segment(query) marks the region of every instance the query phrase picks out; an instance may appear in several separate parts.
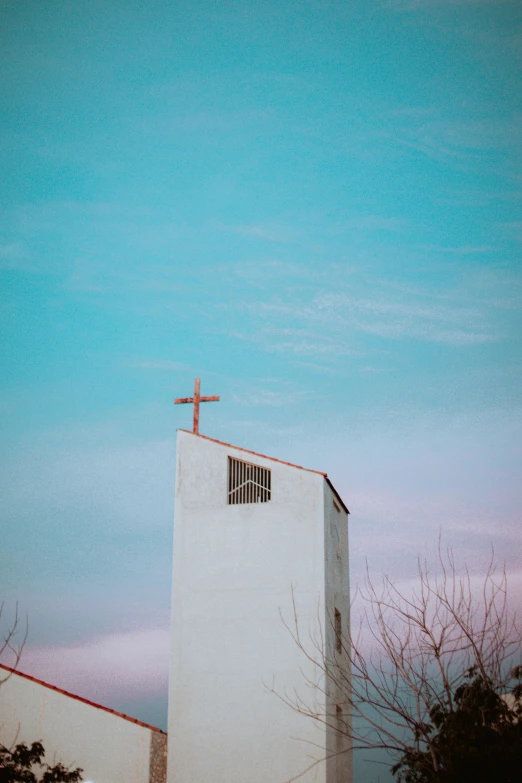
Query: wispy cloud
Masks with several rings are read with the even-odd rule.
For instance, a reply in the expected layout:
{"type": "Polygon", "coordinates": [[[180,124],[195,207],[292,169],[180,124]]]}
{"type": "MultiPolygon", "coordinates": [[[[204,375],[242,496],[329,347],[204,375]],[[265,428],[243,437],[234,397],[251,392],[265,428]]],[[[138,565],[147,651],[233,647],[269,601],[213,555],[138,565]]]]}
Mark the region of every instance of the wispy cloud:
{"type": "Polygon", "coordinates": [[[384,0],[383,5],[388,8],[394,9],[399,11],[404,10],[408,10],[425,9],[440,6],[463,5],[467,5],[471,6],[476,5],[515,5],[518,0],[384,0]]]}
{"type": "Polygon", "coordinates": [[[241,235],[260,239],[271,242],[279,242],[286,243],[291,241],[291,233],[288,228],[285,228],[276,224],[251,224],[249,225],[241,225],[223,226],[224,229],[233,233],[241,235]]]}
{"type": "Polygon", "coordinates": [[[262,406],[279,407],[290,405],[295,405],[305,400],[317,396],[310,392],[299,390],[292,390],[276,391],[259,387],[257,388],[249,386],[248,391],[234,394],[234,402],[241,405],[256,407],[262,406]]]}
{"type": "Polygon", "coordinates": [[[21,242],[15,241],[0,244],[0,268],[9,269],[30,270],[30,264],[27,257],[27,251],[21,242]]]}
{"type": "Polygon", "coordinates": [[[412,324],[393,324],[375,321],[362,327],[367,333],[390,339],[395,339],[407,337],[442,343],[459,347],[496,341],[497,336],[483,332],[473,332],[455,329],[446,329],[436,328],[432,325],[426,325],[422,327],[416,327],[412,324]]]}
{"type": "Polygon", "coordinates": [[[83,259],[78,259],[74,262],[72,272],[67,276],[62,285],[63,288],[74,292],[105,294],[109,289],[107,275],[97,266],[83,259]]]}
{"type": "Polygon", "coordinates": [[[466,245],[451,247],[447,247],[435,245],[420,245],[418,249],[431,253],[457,255],[473,255],[494,252],[499,249],[490,245],[480,245],[476,246],[472,245],[466,245]]]}
{"type": "Polygon", "coordinates": [[[389,217],[378,215],[369,214],[356,216],[349,218],[342,222],[343,227],[349,229],[353,229],[365,231],[383,231],[396,232],[403,231],[408,227],[409,221],[403,218],[393,217],[389,217]]]}
{"type": "MultiPolygon", "coordinates": [[[[350,345],[348,341],[344,338],[328,334],[326,330],[319,330],[264,326],[253,333],[249,331],[237,332],[226,332],[231,336],[244,341],[255,342],[268,352],[275,352],[290,353],[297,357],[336,357],[350,355],[359,355],[359,351],[350,345]]],[[[259,305],[253,305],[251,310],[264,320],[273,321],[272,314],[282,315],[292,321],[299,320],[308,320],[311,312],[307,307],[263,303],[259,305]]]]}
{"type": "Polygon", "coordinates": [[[246,108],[226,111],[225,110],[189,111],[182,113],[178,111],[166,112],[163,116],[156,114],[152,123],[145,121],[145,125],[155,132],[171,134],[177,129],[188,131],[203,131],[206,135],[211,131],[217,133],[228,133],[237,130],[245,130],[249,127],[263,125],[272,125],[276,120],[276,115],[272,107],[248,107],[246,108]]]}
{"type": "Polygon", "coordinates": [[[290,350],[295,353],[310,354],[341,354],[358,353],[353,337],[357,332],[371,334],[391,339],[409,338],[460,346],[491,342],[499,339],[503,332],[491,313],[495,303],[462,293],[449,296],[443,291],[424,290],[418,287],[409,290],[400,286],[374,286],[371,295],[360,283],[351,290],[317,295],[307,301],[284,301],[280,299],[255,304],[251,307],[262,320],[273,323],[277,319],[279,327],[272,325],[256,336],[258,341],[264,336],[266,347],[271,350],[290,350]],[[307,326],[289,328],[284,326],[284,320],[307,326]]]}
{"type": "Polygon", "coordinates": [[[337,296],[329,300],[335,312],[352,309],[356,328],[369,333],[394,339],[404,337],[417,338],[454,345],[466,345],[493,341],[498,338],[498,331],[489,324],[480,308],[476,306],[445,302],[426,296],[421,301],[384,298],[373,300],[364,299],[356,300],[349,297],[337,296]]]}
{"type": "Polygon", "coordinates": [[[13,242],[12,243],[2,244],[0,246],[0,259],[4,260],[19,259],[23,255],[21,243],[13,242]]]}
{"type": "Polygon", "coordinates": [[[459,207],[479,207],[488,206],[493,203],[504,202],[519,202],[522,198],[522,192],[519,190],[509,190],[501,189],[495,190],[467,189],[453,188],[445,194],[434,195],[434,201],[438,204],[446,204],[459,207]]]}
{"type": "Polygon", "coordinates": [[[151,208],[130,205],[119,202],[75,202],[59,201],[39,204],[18,205],[1,213],[1,229],[6,238],[5,255],[12,259],[24,256],[31,265],[34,272],[59,275],[65,288],[73,290],[88,290],[106,288],[108,283],[121,290],[122,284],[142,290],[178,290],[171,263],[172,249],[184,236],[197,234],[199,229],[174,219],[167,208],[151,208]],[[144,253],[151,260],[143,264],[144,253]]]}
{"type": "Polygon", "coordinates": [[[131,694],[136,697],[162,694],[167,690],[169,645],[169,632],[165,627],[127,633],[111,634],[95,638],[83,644],[71,646],[25,647],[20,670],[108,707],[113,702],[131,694]]]}
{"type": "Polygon", "coordinates": [[[441,159],[459,166],[479,164],[482,170],[488,169],[498,175],[499,169],[504,169],[506,159],[510,161],[510,181],[514,176],[514,164],[520,159],[522,147],[522,114],[518,111],[510,115],[496,116],[485,116],[476,109],[465,110],[456,108],[454,117],[444,116],[439,112],[433,115],[427,114],[402,115],[393,109],[385,112],[386,122],[385,128],[375,133],[381,140],[397,146],[412,149],[431,158],[441,159]],[[488,153],[487,160],[484,153],[488,153]]]}
{"type": "Polygon", "coordinates": [[[133,367],[139,369],[169,371],[174,370],[182,370],[184,371],[190,369],[187,364],[171,360],[157,359],[152,359],[148,360],[138,360],[126,362],[126,366],[133,367]]]}
{"type": "Polygon", "coordinates": [[[265,332],[265,346],[269,351],[288,352],[301,357],[311,356],[336,357],[356,354],[358,352],[345,341],[331,337],[325,334],[318,334],[308,333],[303,329],[300,335],[298,330],[293,331],[283,329],[278,332],[277,330],[265,332]]]}
{"type": "Polygon", "coordinates": [[[512,221],[508,222],[500,223],[500,227],[512,236],[522,241],[522,221],[512,221]]]}

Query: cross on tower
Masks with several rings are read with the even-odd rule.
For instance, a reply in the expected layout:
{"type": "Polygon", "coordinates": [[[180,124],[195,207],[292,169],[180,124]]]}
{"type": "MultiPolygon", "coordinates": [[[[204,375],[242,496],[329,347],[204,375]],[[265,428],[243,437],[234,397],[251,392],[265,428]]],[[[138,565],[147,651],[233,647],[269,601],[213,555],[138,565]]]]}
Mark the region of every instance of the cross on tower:
{"type": "Polygon", "coordinates": [[[194,398],[178,398],[174,400],[174,404],[194,403],[193,430],[194,434],[199,434],[199,406],[200,402],[215,401],[220,401],[220,396],[200,396],[200,378],[195,378],[194,394],[194,398]]]}

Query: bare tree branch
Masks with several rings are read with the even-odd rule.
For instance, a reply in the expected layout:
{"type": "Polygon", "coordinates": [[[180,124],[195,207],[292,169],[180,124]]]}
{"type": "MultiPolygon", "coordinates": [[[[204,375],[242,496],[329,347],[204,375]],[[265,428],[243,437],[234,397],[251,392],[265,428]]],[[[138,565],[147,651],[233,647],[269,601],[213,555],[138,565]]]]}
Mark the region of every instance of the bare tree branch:
{"type": "MultiPolygon", "coordinates": [[[[510,683],[514,666],[521,663],[522,631],[515,615],[508,611],[506,569],[497,570],[493,551],[479,590],[474,590],[474,583],[468,568],[459,576],[451,548],[444,550],[439,536],[438,555],[439,574],[433,577],[426,562],[419,559],[417,566],[418,584],[410,596],[399,589],[385,573],[378,587],[372,580],[367,564],[364,588],[357,593],[365,605],[356,633],[345,631],[342,638],[342,664],[326,644],[321,625],[317,637],[304,642],[293,590],[292,595],[293,610],[291,623],[281,619],[304,657],[321,676],[304,675],[305,684],[323,697],[318,703],[327,704],[332,692],[348,719],[340,723],[335,716],[317,710],[299,694],[275,693],[285,704],[324,727],[346,736],[351,748],[386,749],[396,761],[415,751],[419,759],[429,757],[432,770],[436,773],[440,765],[433,715],[438,708],[446,714],[456,711],[456,695],[470,673],[475,672],[488,682],[497,694],[505,693],[510,683]]],[[[326,617],[334,630],[335,617],[326,617]]]]}
{"type": "MultiPolygon", "coordinates": [[[[22,629],[20,626],[20,620],[18,603],[15,604],[15,612],[13,621],[9,625],[7,631],[0,634],[0,663],[6,655],[9,655],[8,666],[6,662],[5,674],[0,674],[0,685],[7,680],[18,666],[28,634],[28,619],[26,614],[22,629]],[[22,633],[21,639],[16,638],[22,633]]],[[[5,611],[5,605],[3,601],[0,604],[0,626],[1,626],[5,611]]]]}

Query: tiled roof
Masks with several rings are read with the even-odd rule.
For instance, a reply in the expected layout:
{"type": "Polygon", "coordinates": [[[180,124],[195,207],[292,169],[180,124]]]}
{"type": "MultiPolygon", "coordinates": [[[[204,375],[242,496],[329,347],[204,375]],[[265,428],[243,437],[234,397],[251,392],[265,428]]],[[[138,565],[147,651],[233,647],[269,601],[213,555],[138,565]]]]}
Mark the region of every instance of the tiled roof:
{"type": "Polygon", "coordinates": [[[261,454],[251,450],[231,444],[187,430],[181,428],[181,431],[223,446],[244,452],[248,454],[279,463],[287,466],[314,473],[323,476],[341,504],[346,513],[350,513],[347,507],[325,472],[314,470],[269,456],[261,454]]]}
{"type": "Polygon", "coordinates": [[[45,682],[32,676],[15,669],[0,664],[0,669],[7,671],[36,683],[52,690],[101,710],[111,713],[116,716],[146,728],[160,733],[165,734],[162,730],[119,712],[89,700],[58,687],[45,682]]]}

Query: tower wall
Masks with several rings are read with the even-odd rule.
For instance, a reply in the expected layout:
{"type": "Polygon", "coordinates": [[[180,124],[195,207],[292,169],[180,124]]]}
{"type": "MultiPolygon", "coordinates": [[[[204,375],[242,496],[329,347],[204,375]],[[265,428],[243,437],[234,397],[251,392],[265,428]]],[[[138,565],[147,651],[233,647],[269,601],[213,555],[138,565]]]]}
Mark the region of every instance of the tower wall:
{"type": "MultiPolygon", "coordinates": [[[[294,467],[182,431],[178,433],[172,608],[172,632],[169,695],[169,783],[284,783],[325,755],[325,730],[285,705],[273,692],[293,697],[297,691],[306,704],[324,715],[326,708],[324,689],[306,687],[305,677],[319,683],[319,670],[303,656],[283,622],[293,623],[292,589],[300,628],[309,649],[309,632],[319,640],[324,618],[326,590],[325,483],[324,475],[294,467]],[[271,502],[228,505],[228,456],[271,470],[271,502]]],[[[300,778],[304,782],[335,783],[323,762],[300,778]]]]}
{"type": "Polygon", "coordinates": [[[325,615],[324,619],[326,659],[335,664],[332,668],[334,675],[330,680],[327,687],[326,707],[328,716],[328,728],[326,733],[327,769],[327,783],[351,783],[353,776],[353,764],[350,739],[345,735],[351,728],[352,714],[345,697],[350,687],[351,675],[348,657],[350,618],[349,562],[348,541],[348,514],[331,487],[325,481],[324,494],[325,572],[325,615]],[[340,627],[336,629],[335,611],[339,612],[339,623],[340,627]],[[337,635],[340,631],[340,652],[337,647],[337,635]]]}

